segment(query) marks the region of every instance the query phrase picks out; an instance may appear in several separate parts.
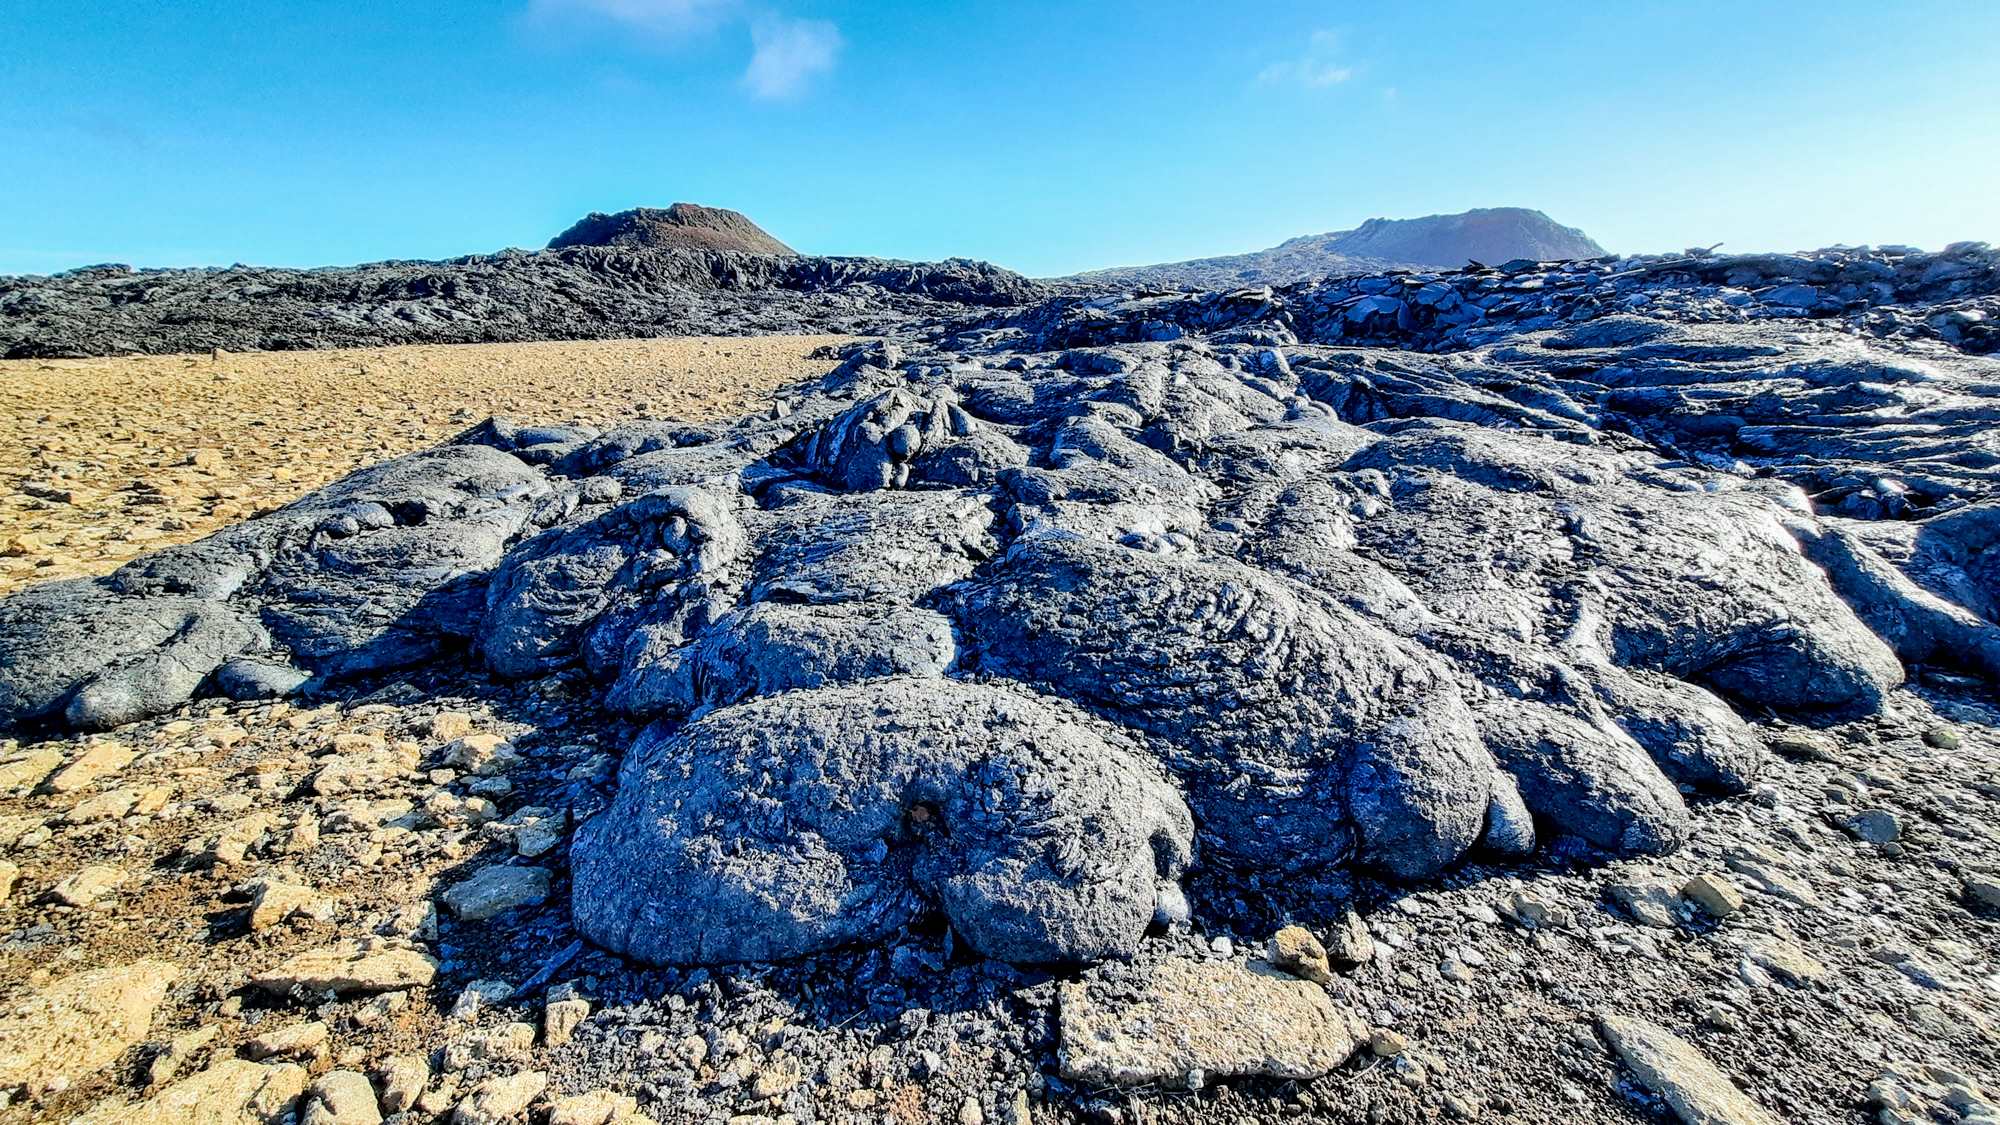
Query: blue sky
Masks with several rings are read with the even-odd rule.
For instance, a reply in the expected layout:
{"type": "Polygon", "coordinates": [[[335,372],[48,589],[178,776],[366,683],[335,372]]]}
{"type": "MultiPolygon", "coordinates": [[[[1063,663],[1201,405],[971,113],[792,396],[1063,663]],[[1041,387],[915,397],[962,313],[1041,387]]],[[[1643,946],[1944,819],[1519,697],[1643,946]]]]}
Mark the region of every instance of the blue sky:
{"type": "Polygon", "coordinates": [[[88,263],[320,265],[538,246],[585,212],[685,200],[740,209],[802,252],[986,258],[1034,275],[1243,251],[1363,221],[1505,205],[1537,207],[1627,253],[1723,242],[1728,250],[1798,249],[1836,243],[2000,241],[2000,3],[1486,3],[876,2],[821,0],[258,0],[7,0],[0,20],[0,272],[46,272],[88,263]]]}

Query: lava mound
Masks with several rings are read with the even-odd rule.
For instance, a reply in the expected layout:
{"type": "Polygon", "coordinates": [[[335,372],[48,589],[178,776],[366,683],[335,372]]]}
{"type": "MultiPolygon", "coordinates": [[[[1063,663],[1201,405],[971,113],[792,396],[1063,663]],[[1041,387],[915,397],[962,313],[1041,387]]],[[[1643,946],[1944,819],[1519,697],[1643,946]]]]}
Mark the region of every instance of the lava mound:
{"type": "Polygon", "coordinates": [[[570,854],[578,932],[641,960],[685,965],[774,960],[882,938],[934,910],[982,954],[1024,963],[1075,963],[1132,953],[1149,927],[1273,886],[1324,907],[1364,880],[1426,880],[1470,855],[1573,860],[1673,852],[1690,837],[1690,795],[1747,793],[1766,758],[1750,716],[1829,724],[1878,711],[1911,662],[2000,676],[2000,512],[1991,429],[2000,363],[1925,341],[1872,342],[1787,321],[1693,325],[1620,313],[1516,332],[1503,347],[1445,355],[1310,342],[1310,336],[1429,329],[1412,313],[1263,293],[1061,302],[918,339],[847,344],[831,374],[762,412],[725,423],[519,426],[490,420],[446,444],[369,468],[255,521],[135,560],[107,578],[43,583],[0,603],[0,720],[101,729],[174,709],[197,695],[338,694],[342,684],[469,650],[503,679],[546,681],[639,724],[610,807],[580,826],[570,854]],[[1804,488],[1839,499],[1840,516],[1818,512],[1804,488]]]}
{"type": "Polygon", "coordinates": [[[547,244],[550,250],[579,246],[703,250],[786,256],[797,256],[797,252],[776,239],[744,215],[736,211],[677,202],[666,208],[635,208],[612,214],[592,212],[547,244]]]}

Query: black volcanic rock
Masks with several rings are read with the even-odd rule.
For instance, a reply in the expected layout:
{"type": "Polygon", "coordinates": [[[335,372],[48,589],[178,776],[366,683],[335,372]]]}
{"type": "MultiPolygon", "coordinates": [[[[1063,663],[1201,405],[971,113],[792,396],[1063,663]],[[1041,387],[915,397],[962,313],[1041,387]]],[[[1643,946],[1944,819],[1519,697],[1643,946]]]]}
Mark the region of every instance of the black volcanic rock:
{"type": "MultiPolygon", "coordinates": [[[[19,730],[102,729],[177,710],[216,690],[329,698],[465,651],[497,678],[557,688],[573,718],[630,720],[615,794],[571,839],[571,913],[578,936],[642,961],[688,966],[791,959],[947,922],[969,949],[1006,961],[1062,965],[1132,955],[1150,928],[1204,918],[1256,930],[1284,915],[1340,911],[1361,880],[1405,884],[1470,864],[1665,856],[1689,844],[1708,797],[1750,792],[1773,767],[1751,718],[1833,727],[1879,714],[1907,675],[2000,678],[2000,457],[1995,456],[2000,253],[1970,242],[1929,255],[1898,247],[1723,258],[1702,254],[1383,275],[1229,293],[1069,296],[841,346],[838,366],[775,409],[696,428],[645,420],[605,430],[484,423],[449,443],[369,468],[258,519],[136,559],[109,576],[31,586],[0,603],[0,724],[19,730]]],[[[978,267],[870,265],[839,277],[975,288],[978,267]]]]}
{"type": "Polygon", "coordinates": [[[1401,220],[1373,218],[1352,230],[1292,238],[1276,247],[1251,253],[1145,266],[1105,269],[1076,275],[1077,280],[1118,286],[1188,286],[1223,289],[1285,284],[1402,268],[1457,268],[1474,261],[1494,265],[1513,260],[1556,261],[1601,257],[1606,251],[1580,230],[1557,224],[1540,211],[1521,208],[1495,208],[1401,220]]]}
{"type": "Polygon", "coordinates": [[[794,256],[797,252],[776,239],[740,212],[677,201],[668,208],[636,208],[610,214],[594,211],[549,242],[548,249],[584,246],[704,250],[794,256]]]}
{"type": "Polygon", "coordinates": [[[983,307],[1029,305],[1055,291],[1003,268],[964,259],[929,264],[851,257],[805,257],[726,250],[579,245],[544,251],[509,250],[442,261],[397,261],[327,268],[146,269],[93,267],[57,275],[0,277],[0,356],[26,358],[207,351],[280,350],[392,345],[752,334],[880,334],[923,320],[949,319],[983,307]]]}

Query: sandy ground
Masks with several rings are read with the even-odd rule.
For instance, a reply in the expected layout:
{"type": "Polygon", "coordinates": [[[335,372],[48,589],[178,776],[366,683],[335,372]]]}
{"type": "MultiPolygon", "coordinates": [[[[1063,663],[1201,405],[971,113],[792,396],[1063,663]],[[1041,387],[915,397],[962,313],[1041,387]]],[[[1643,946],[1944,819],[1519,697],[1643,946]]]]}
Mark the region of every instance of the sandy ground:
{"type": "Polygon", "coordinates": [[[573,419],[601,426],[632,417],[708,417],[740,414],[783,385],[824,372],[831,365],[805,357],[838,337],[728,337],[474,345],[439,345],[299,352],[0,361],[0,595],[32,581],[108,572],[142,551],[195,539],[255,511],[274,508],[365,465],[433,444],[493,413],[544,422],[573,419]]]}

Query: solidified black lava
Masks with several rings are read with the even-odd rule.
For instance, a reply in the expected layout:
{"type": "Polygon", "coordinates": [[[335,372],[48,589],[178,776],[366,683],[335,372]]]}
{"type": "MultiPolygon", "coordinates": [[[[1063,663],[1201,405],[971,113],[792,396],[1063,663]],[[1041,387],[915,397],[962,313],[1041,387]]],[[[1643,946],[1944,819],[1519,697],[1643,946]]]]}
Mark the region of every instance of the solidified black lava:
{"type": "MultiPolygon", "coordinates": [[[[1745,792],[1764,758],[1744,713],[1830,723],[1874,712],[1914,662],[2000,675],[1999,362],[1980,356],[1994,255],[1961,248],[1919,264],[1932,304],[1743,305],[1727,283],[1769,263],[1583,263],[1331,282],[1294,291],[1069,298],[843,349],[834,372],[763,413],[715,426],[477,427],[454,442],[365,470],[266,517],[135,561],[111,576],[35,586],[0,604],[0,712],[12,723],[105,727],[168,710],[205,691],[316,691],[468,646],[508,679],[562,675],[595,684],[598,705],[652,723],[626,753],[616,803],[578,829],[571,855],[578,930],[634,958],[680,964],[773,960],[881,937],[934,908],[978,951],[1017,962],[1081,962],[1132,951],[1150,923],[1187,916],[1183,875],[1200,866],[1207,885],[1363,869],[1389,879],[1424,879],[1469,853],[1664,854],[1689,835],[1688,794],[1745,792]]],[[[1874,252],[1836,252],[1822,295],[1874,252]]]]}

